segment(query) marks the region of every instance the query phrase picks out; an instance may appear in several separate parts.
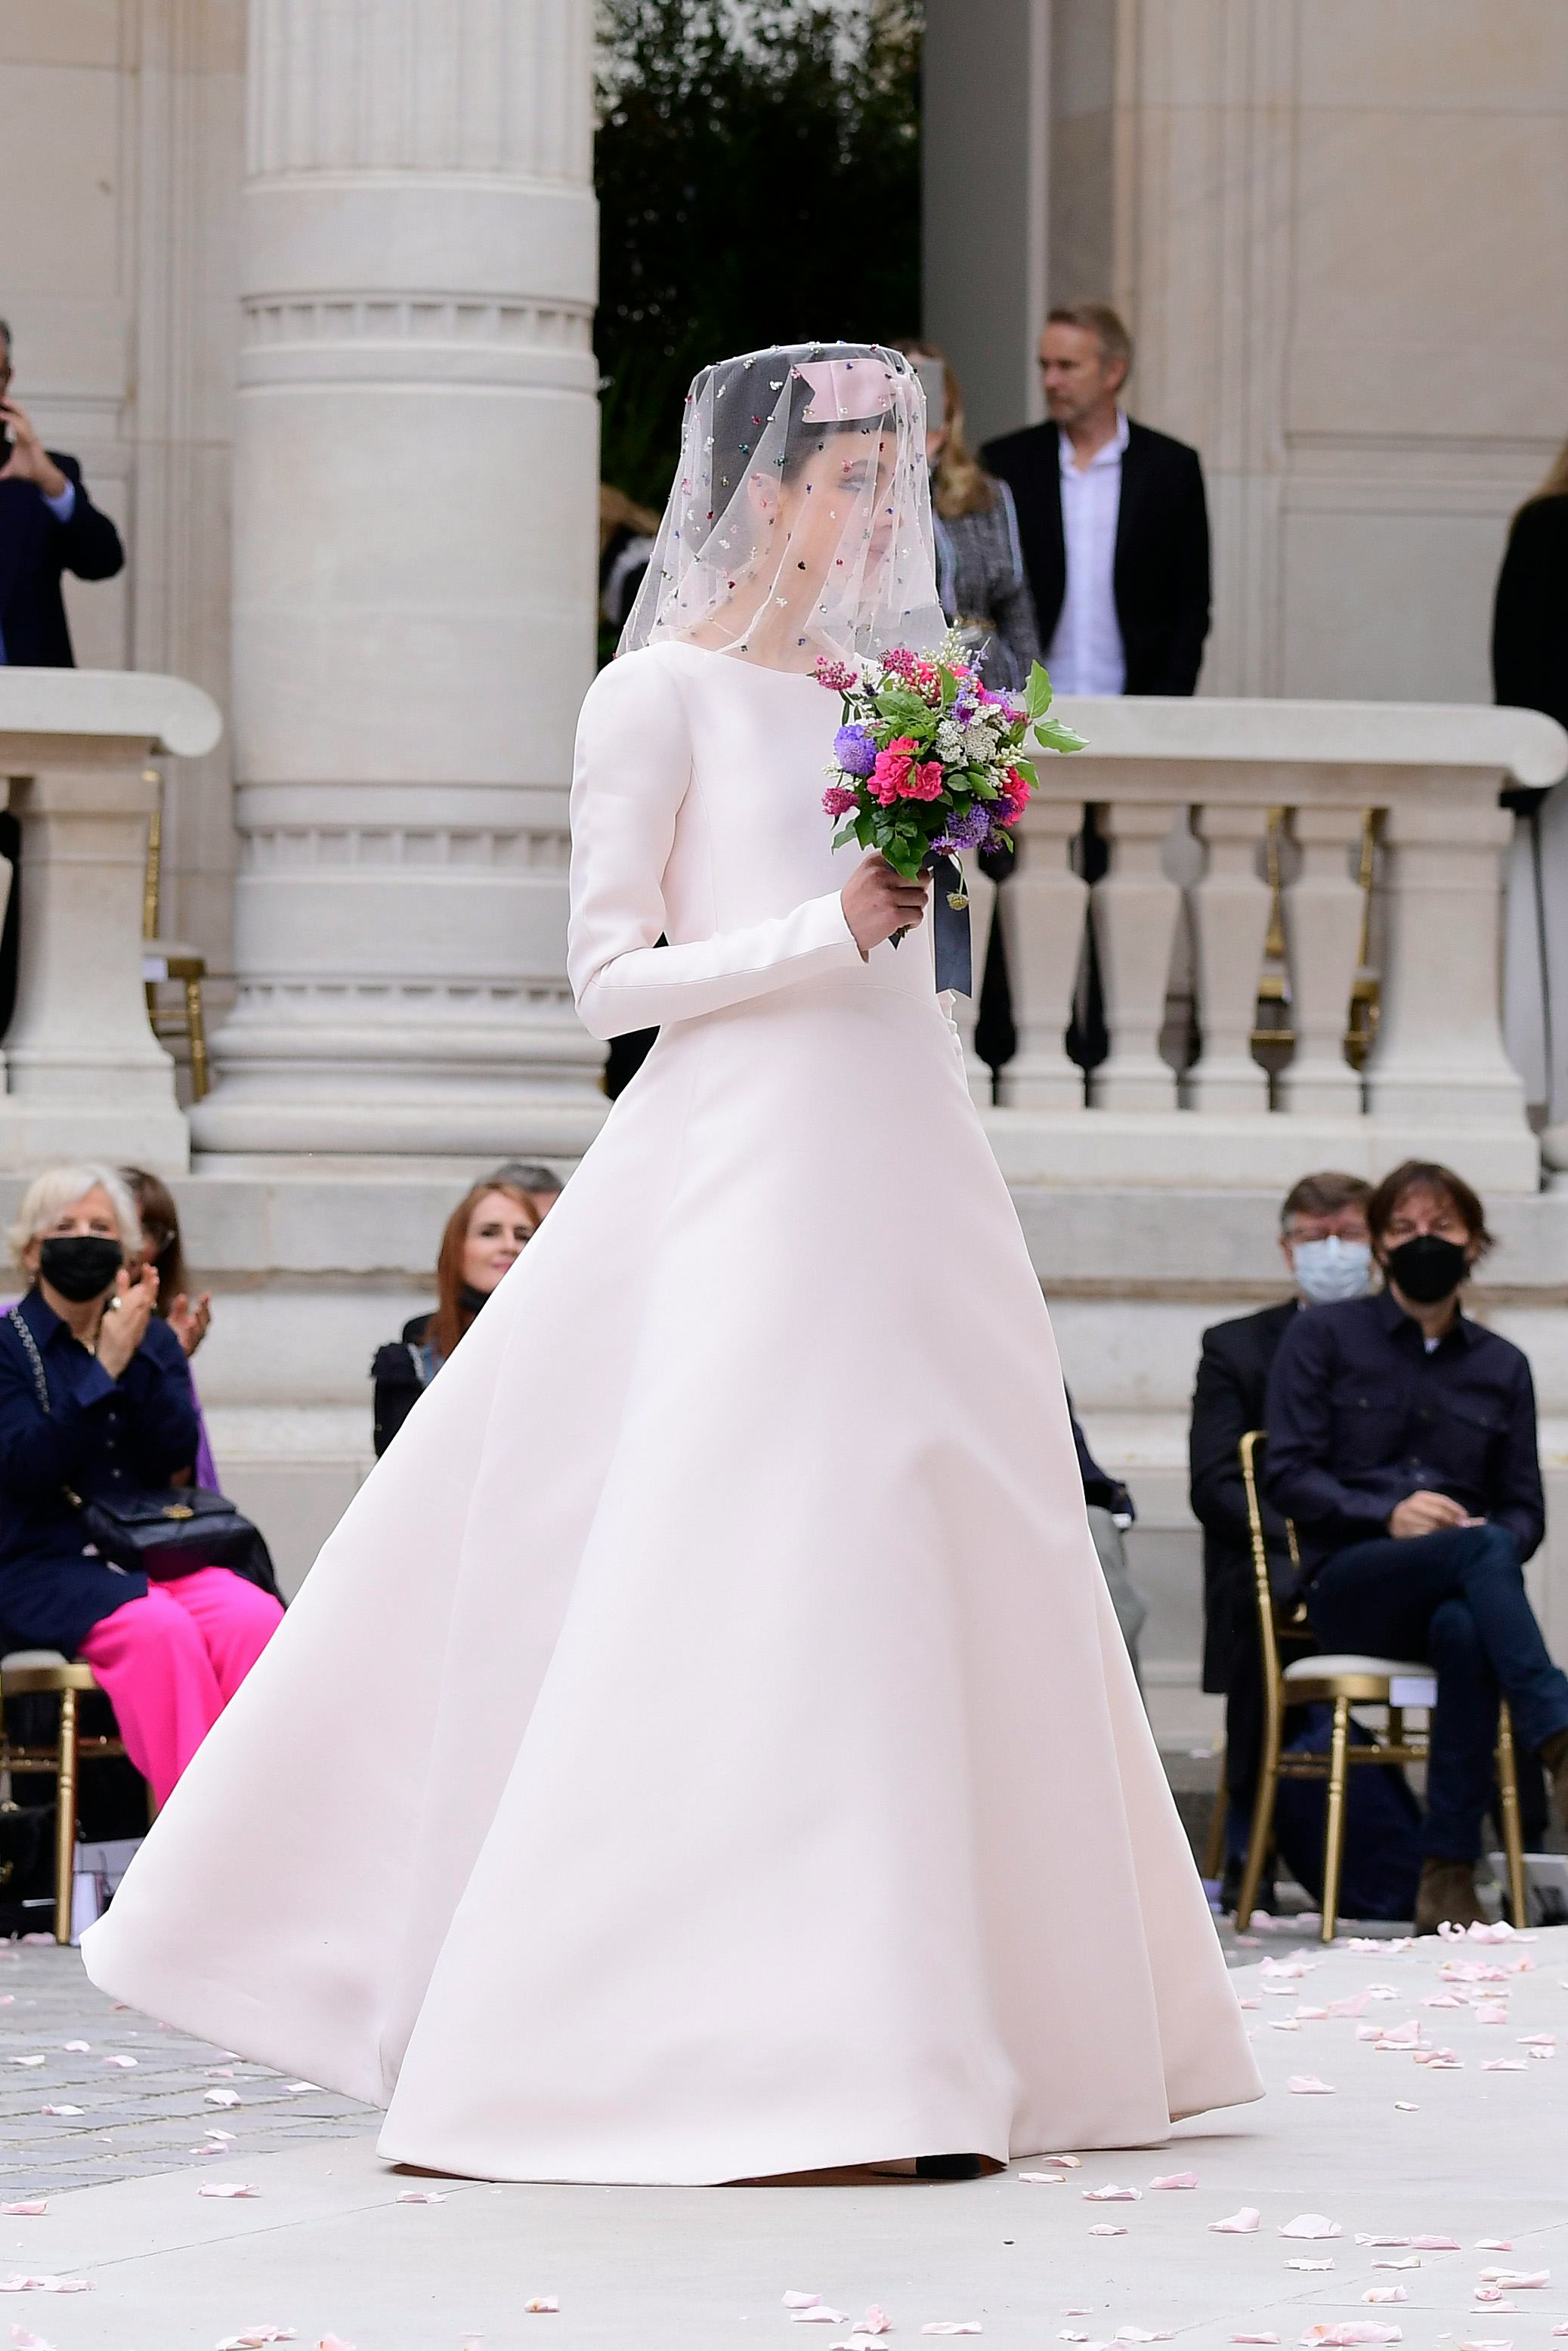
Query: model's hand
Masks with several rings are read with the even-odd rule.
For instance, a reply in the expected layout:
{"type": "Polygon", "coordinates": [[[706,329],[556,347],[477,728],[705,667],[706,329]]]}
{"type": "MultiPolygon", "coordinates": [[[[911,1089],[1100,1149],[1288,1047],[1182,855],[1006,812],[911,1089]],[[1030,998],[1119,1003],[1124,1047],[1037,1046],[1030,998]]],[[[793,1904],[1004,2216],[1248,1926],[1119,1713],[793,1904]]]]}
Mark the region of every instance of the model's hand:
{"type": "Polygon", "coordinates": [[[0,480],[23,480],[32,482],[47,497],[59,497],[68,486],[68,476],[51,461],[25,411],[13,402],[0,400],[0,418],[12,434],[14,444],[7,461],[0,472],[0,480]]]}
{"type": "Polygon", "coordinates": [[[183,1292],[175,1297],[169,1309],[166,1320],[188,1358],[193,1356],[207,1333],[211,1322],[211,1294],[204,1294],[193,1304],[183,1292]]]}
{"type": "Polygon", "coordinates": [[[156,1301],[158,1288],[157,1272],[148,1265],[133,1281],[122,1268],[99,1328],[97,1360],[111,1378],[119,1379],[143,1340],[156,1301]]]}
{"type": "Polygon", "coordinates": [[[1388,1533],[1396,1539],[1415,1538],[1471,1523],[1470,1517],[1461,1505],[1441,1493],[1419,1489],[1398,1504],[1387,1520],[1388,1533]]]}
{"type": "Polygon", "coordinates": [[[928,903],[930,884],[927,876],[906,882],[876,851],[868,853],[841,893],[846,920],[864,959],[872,949],[892,936],[894,932],[914,927],[921,922],[928,903]]]}

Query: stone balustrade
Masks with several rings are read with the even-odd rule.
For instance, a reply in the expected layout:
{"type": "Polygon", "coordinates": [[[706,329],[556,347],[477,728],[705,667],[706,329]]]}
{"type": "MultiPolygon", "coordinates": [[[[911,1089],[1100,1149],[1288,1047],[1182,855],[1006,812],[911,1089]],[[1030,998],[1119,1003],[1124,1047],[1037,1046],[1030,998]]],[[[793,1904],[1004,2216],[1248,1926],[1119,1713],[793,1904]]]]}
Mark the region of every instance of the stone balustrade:
{"type": "MultiPolygon", "coordinates": [[[[173,1061],[151,1031],[142,979],[142,906],[148,823],[157,796],[146,767],[154,755],[201,756],[217,744],[223,726],[208,695],[182,679],[146,674],[0,667],[0,780],[20,827],[20,958],[16,1006],[0,1060],[0,1168],[30,1172],[50,1160],[84,1155],[140,1164],[169,1175],[189,1166],[188,1127],[176,1102],[173,1061]]],[[[0,860],[0,909],[10,893],[12,869],[0,860]]]]}
{"type": "MultiPolygon", "coordinates": [[[[977,891],[977,928],[1002,924],[1019,1045],[986,1119],[1003,1170],[1013,1182],[1283,1186],[1309,1167],[1330,1165],[1373,1176],[1407,1154],[1450,1159],[1491,1191],[1532,1191],[1539,1181],[1539,1150],[1500,1031],[1501,866],[1512,820],[1498,805],[1502,785],[1552,785],[1568,769],[1568,735],[1538,713],[1477,706],[1147,699],[1062,701],[1059,710],[1089,738],[1084,753],[1040,761],[1040,786],[1019,832],[1016,869],[999,890],[977,891]],[[1097,951],[1110,1051],[1087,1080],[1064,1050],[1088,919],[1097,951]],[[1275,893],[1269,875],[1270,837],[1278,868],[1287,1036],[1272,1072],[1253,1047],[1275,893]],[[1352,999],[1369,935],[1378,1019],[1361,1069],[1345,1045],[1352,999]],[[1188,975],[1198,1045],[1192,1057],[1164,1048],[1174,973],[1188,975]],[[1092,888],[1073,867],[1083,804],[1096,805],[1109,867],[1092,888]],[[1360,872],[1370,814],[1376,845],[1368,899],[1360,872]]],[[[972,1061],[977,1100],[989,1100],[982,1067],[972,1061]]]]}

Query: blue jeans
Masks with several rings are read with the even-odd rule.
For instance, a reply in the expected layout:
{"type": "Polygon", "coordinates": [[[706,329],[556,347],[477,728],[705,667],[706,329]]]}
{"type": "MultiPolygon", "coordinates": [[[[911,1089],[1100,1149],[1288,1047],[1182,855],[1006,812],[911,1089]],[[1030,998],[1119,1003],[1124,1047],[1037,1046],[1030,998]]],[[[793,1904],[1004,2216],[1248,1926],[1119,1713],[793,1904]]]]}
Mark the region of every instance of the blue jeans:
{"type": "Polygon", "coordinates": [[[1500,1690],[1511,1705],[1518,1744],[1530,1753],[1568,1725],[1568,1677],[1552,1663],[1526,1593],[1517,1542],[1504,1528],[1486,1524],[1406,1539],[1383,1538],[1352,1546],[1322,1563],[1306,1593],[1310,1619],[1325,1651],[1358,1651],[1428,1663],[1437,1670],[1437,1698],[1432,1721],[1423,1850],[1428,1855],[1471,1862],[1480,1854],[1482,1821],[1491,1799],[1500,1690]]]}

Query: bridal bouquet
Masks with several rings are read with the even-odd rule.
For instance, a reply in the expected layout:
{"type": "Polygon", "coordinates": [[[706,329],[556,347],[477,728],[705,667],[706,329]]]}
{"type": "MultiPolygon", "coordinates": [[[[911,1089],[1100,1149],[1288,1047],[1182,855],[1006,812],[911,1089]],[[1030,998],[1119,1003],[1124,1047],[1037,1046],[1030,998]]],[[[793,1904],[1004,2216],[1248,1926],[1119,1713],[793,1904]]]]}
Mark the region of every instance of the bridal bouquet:
{"type": "MultiPolygon", "coordinates": [[[[823,806],[829,817],[843,820],[832,841],[836,849],[852,840],[880,853],[907,880],[965,850],[1014,847],[1012,833],[1037,781],[1029,743],[1065,754],[1083,747],[1084,737],[1048,715],[1052,698],[1048,673],[1036,662],[1021,698],[988,690],[950,634],[929,658],[899,647],[854,669],[825,656],[814,665],[818,683],[841,696],[842,722],[836,733],[823,806]]],[[[954,903],[964,904],[961,883],[954,903]]]]}

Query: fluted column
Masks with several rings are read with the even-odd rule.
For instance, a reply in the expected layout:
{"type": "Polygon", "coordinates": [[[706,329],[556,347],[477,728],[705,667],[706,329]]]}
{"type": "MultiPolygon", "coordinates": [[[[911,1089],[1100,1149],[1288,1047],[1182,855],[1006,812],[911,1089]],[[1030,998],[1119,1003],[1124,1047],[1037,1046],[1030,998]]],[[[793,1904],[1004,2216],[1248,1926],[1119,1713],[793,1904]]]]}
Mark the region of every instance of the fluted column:
{"type": "Polygon", "coordinates": [[[566,796],[574,716],[592,667],[597,465],[591,0],[251,0],[241,369],[235,455],[234,705],[241,860],[236,893],[237,1004],[214,1045],[220,1080],[193,1123],[207,1151],[495,1153],[580,1144],[596,1123],[598,1052],[577,1026],[564,982],[566,796]]]}

